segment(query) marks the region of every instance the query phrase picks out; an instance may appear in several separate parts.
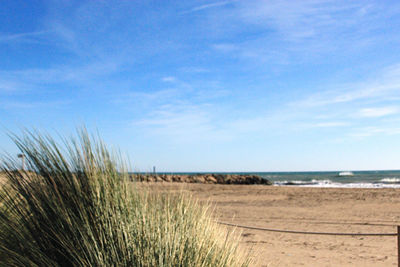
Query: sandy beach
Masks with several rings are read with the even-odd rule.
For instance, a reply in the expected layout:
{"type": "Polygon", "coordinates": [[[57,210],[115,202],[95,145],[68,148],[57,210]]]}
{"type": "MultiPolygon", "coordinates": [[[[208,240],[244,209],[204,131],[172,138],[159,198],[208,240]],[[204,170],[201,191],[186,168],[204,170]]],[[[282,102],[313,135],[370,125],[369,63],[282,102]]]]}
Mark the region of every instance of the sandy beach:
{"type": "MultiPolygon", "coordinates": [[[[199,184],[169,183],[139,183],[156,191],[181,191],[189,192],[195,197],[203,201],[211,201],[215,207],[215,216],[218,221],[250,226],[278,229],[320,232],[368,233],[393,233],[397,231],[395,225],[400,225],[400,189],[353,189],[282,187],[255,185],[221,185],[199,184]]],[[[390,236],[377,237],[343,236],[327,236],[279,233],[254,230],[240,229],[242,237],[241,244],[244,248],[250,249],[255,261],[254,266],[397,266],[397,238],[390,236]]]]}
{"type": "MultiPolygon", "coordinates": [[[[400,225],[400,189],[311,188],[303,187],[282,187],[259,185],[229,185],[207,184],[173,183],[137,183],[139,188],[146,187],[153,191],[179,192],[183,191],[189,193],[201,201],[210,201],[215,209],[214,215],[217,221],[262,228],[317,232],[364,233],[393,233],[397,231],[396,225],[400,225]]],[[[250,251],[254,262],[252,266],[397,266],[397,242],[396,237],[390,236],[339,236],[309,235],[282,233],[236,228],[241,234],[241,246],[245,249],[250,251]]]]}

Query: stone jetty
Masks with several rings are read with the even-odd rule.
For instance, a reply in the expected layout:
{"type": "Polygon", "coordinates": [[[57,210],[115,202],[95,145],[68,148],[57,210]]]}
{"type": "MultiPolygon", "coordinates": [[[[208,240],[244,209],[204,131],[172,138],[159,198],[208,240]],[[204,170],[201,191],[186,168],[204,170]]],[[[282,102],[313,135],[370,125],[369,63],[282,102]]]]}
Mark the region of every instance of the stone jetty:
{"type": "Polygon", "coordinates": [[[131,174],[129,178],[133,181],[148,182],[169,182],[192,183],[217,184],[256,184],[271,185],[272,182],[257,175],[249,174],[215,174],[211,173],[209,174],[192,174],[188,175],[180,174],[131,174]]]}

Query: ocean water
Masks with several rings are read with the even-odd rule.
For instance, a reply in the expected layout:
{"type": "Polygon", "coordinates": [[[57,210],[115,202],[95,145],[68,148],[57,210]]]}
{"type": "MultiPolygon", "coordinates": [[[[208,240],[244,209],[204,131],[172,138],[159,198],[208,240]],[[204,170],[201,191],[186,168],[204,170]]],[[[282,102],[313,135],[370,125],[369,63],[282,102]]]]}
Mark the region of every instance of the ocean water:
{"type": "MultiPolygon", "coordinates": [[[[308,187],[320,187],[343,188],[400,188],[400,170],[388,170],[384,171],[352,171],[352,176],[340,176],[341,171],[331,172],[226,172],[228,173],[219,172],[222,174],[253,174],[258,175],[273,182],[273,186],[285,186],[308,187]]],[[[196,174],[194,173],[179,173],[182,174],[196,174]]]]}
{"type": "Polygon", "coordinates": [[[310,187],[321,187],[344,188],[400,188],[400,171],[389,170],[387,171],[352,171],[350,175],[343,175],[343,173],[339,171],[335,172],[282,172],[268,173],[269,172],[254,173],[273,182],[274,186],[287,186],[310,187]]]}

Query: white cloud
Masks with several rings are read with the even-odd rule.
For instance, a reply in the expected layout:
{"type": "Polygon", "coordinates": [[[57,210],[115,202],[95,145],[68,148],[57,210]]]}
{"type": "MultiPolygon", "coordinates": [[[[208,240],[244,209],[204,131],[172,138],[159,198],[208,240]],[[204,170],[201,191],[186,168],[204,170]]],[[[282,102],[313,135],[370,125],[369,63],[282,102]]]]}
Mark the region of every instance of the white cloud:
{"type": "Polygon", "coordinates": [[[30,32],[14,34],[1,34],[0,37],[0,43],[15,42],[15,41],[22,42],[33,42],[38,41],[34,38],[47,34],[49,32],[47,31],[36,31],[34,32],[30,32]]]}
{"type": "Polygon", "coordinates": [[[0,75],[0,91],[1,93],[8,92],[15,92],[17,89],[20,90],[22,89],[20,84],[19,81],[15,80],[2,79],[0,75]]]}
{"type": "Polygon", "coordinates": [[[209,73],[210,71],[209,69],[200,67],[183,67],[179,69],[181,72],[188,73],[209,73]]]}
{"type": "Polygon", "coordinates": [[[313,94],[303,100],[291,104],[295,106],[314,107],[338,104],[342,104],[365,100],[373,100],[374,102],[383,101],[388,101],[398,99],[400,96],[400,68],[398,68],[398,63],[384,70],[380,73],[373,75],[378,77],[370,80],[367,82],[356,82],[348,84],[342,84],[336,85],[336,89],[332,90],[328,90],[313,94]]]}
{"type": "Polygon", "coordinates": [[[187,14],[200,11],[207,9],[214,8],[222,6],[224,6],[233,2],[235,1],[221,1],[219,2],[215,2],[207,4],[197,6],[187,11],[180,13],[183,14],[187,14]]]}
{"type": "Polygon", "coordinates": [[[239,49],[237,45],[233,44],[226,43],[222,43],[220,44],[215,44],[212,46],[215,50],[220,51],[226,53],[232,52],[234,51],[238,51],[239,49]]]}
{"type": "Polygon", "coordinates": [[[351,133],[348,135],[351,137],[361,139],[378,135],[400,135],[400,128],[398,127],[368,127],[364,128],[356,129],[351,133]]]}
{"type": "Polygon", "coordinates": [[[357,84],[352,85],[346,85],[350,88],[344,90],[342,89],[336,90],[332,90],[320,92],[312,95],[306,99],[296,103],[301,105],[310,107],[317,106],[322,106],[334,104],[346,103],[355,101],[365,99],[382,96],[388,91],[392,91],[397,88],[393,84],[373,85],[365,85],[366,87],[361,86],[357,84]]]}
{"type": "Polygon", "coordinates": [[[140,127],[148,134],[163,138],[169,142],[174,143],[196,143],[199,141],[225,141],[229,140],[233,137],[221,127],[216,127],[215,116],[211,110],[214,108],[209,104],[202,104],[184,103],[178,104],[174,103],[163,105],[158,107],[144,118],[133,122],[134,125],[140,127]]]}
{"type": "Polygon", "coordinates": [[[33,90],[41,88],[45,85],[67,83],[72,83],[76,85],[84,83],[93,83],[99,77],[113,73],[118,70],[119,66],[118,62],[111,62],[94,62],[89,64],[78,66],[62,66],[51,68],[45,68],[29,69],[13,71],[0,71],[0,90],[16,92],[20,91],[33,90]]]}
{"type": "Polygon", "coordinates": [[[137,105],[142,105],[146,107],[149,106],[155,106],[153,105],[159,106],[163,105],[169,102],[175,102],[181,98],[181,92],[176,89],[165,89],[152,92],[130,92],[125,94],[119,95],[111,101],[115,104],[130,104],[127,106],[133,106],[137,107],[137,105]]]}
{"type": "Polygon", "coordinates": [[[6,101],[0,102],[0,109],[7,110],[22,110],[31,109],[50,108],[54,108],[63,107],[71,103],[72,102],[68,100],[56,101],[47,101],[47,102],[29,101],[7,100],[9,101],[6,101]]]}
{"type": "Polygon", "coordinates": [[[346,122],[322,122],[320,123],[312,124],[311,127],[323,128],[338,127],[348,126],[350,124],[346,122]]]}
{"type": "Polygon", "coordinates": [[[163,77],[162,80],[164,82],[175,82],[177,79],[175,77],[171,76],[165,76],[167,77],[163,77]]]}
{"type": "Polygon", "coordinates": [[[395,114],[399,113],[399,108],[395,107],[380,107],[378,108],[365,108],[360,110],[358,114],[361,117],[365,117],[369,118],[374,117],[381,117],[395,114]]]}
{"type": "Polygon", "coordinates": [[[277,30],[281,37],[289,41],[296,42],[313,39],[318,41],[329,40],[337,42],[345,38],[349,41],[361,38],[368,37],[367,32],[381,26],[370,22],[376,20],[378,21],[390,14],[380,14],[376,12],[382,8],[378,5],[368,4],[363,1],[303,0],[303,1],[279,0],[274,1],[268,0],[256,0],[254,1],[242,1],[238,3],[239,16],[246,22],[262,27],[277,30]],[[361,22],[364,27],[358,27],[361,22]]]}
{"type": "MultiPolygon", "coordinates": [[[[364,1],[326,0],[305,0],[301,1],[279,0],[255,0],[253,1],[236,1],[228,8],[219,10],[221,16],[207,16],[209,28],[223,36],[242,36],[245,27],[257,33],[249,35],[235,42],[235,45],[225,44],[217,44],[213,48],[248,60],[286,65],[289,62],[300,63],[305,61],[309,62],[315,61],[326,62],[327,57],[333,57],[336,53],[354,55],[372,47],[377,44],[387,43],[388,38],[375,33],[386,28],[390,18],[396,8],[391,4],[389,12],[386,4],[374,3],[368,3],[364,1]]],[[[400,38],[391,36],[397,43],[400,38]]]]}

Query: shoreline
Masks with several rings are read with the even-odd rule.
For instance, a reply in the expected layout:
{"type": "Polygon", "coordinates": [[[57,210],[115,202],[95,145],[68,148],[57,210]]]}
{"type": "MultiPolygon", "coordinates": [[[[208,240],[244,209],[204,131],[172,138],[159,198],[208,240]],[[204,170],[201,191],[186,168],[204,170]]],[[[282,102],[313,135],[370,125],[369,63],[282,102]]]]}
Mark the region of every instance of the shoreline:
{"type": "Polygon", "coordinates": [[[314,184],[286,184],[282,185],[278,184],[274,184],[271,186],[278,187],[292,187],[297,188],[295,187],[302,188],[327,188],[348,189],[400,189],[400,184],[398,183],[391,183],[393,184],[387,183],[388,184],[380,183],[328,183],[322,184],[316,183],[314,184]]]}
{"type": "Polygon", "coordinates": [[[343,172],[281,172],[273,173],[269,172],[227,173],[177,173],[171,174],[159,172],[160,173],[130,173],[131,179],[150,182],[176,182],[199,183],[226,184],[263,184],[279,186],[331,187],[334,188],[400,188],[400,171],[365,171],[343,172]]]}

